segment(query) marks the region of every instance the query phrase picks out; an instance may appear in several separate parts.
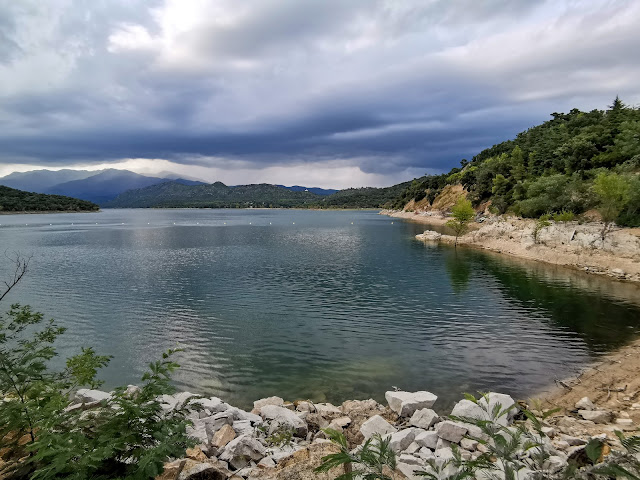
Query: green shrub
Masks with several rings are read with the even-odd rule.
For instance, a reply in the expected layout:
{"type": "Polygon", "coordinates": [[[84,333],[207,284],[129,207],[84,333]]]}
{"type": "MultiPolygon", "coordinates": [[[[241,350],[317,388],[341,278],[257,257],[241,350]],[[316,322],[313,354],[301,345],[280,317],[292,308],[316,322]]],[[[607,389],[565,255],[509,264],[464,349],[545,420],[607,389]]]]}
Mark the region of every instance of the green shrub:
{"type": "Polygon", "coordinates": [[[574,220],[576,215],[572,212],[564,209],[562,211],[554,213],[553,216],[553,220],[556,222],[569,222],[574,220]]]}
{"type": "MultiPolygon", "coordinates": [[[[186,448],[195,444],[186,434],[188,411],[184,406],[165,413],[159,401],[160,395],[173,393],[169,375],[179,366],[170,358],[175,351],[165,352],[161,361],[151,363],[142,378],[142,387],[136,392],[127,392],[125,387],[116,388],[109,399],[92,409],[70,408],[69,394],[79,386],[98,387],[97,372],[108,363],[109,357],[97,355],[92,348],[83,348],[81,353],[68,359],[64,369],[57,371],[51,369],[50,362],[57,354],[54,343],[65,330],[52,320],[46,321],[41,313],[33,312],[30,307],[13,304],[5,316],[0,316],[0,397],[2,401],[0,411],[0,449],[8,461],[0,468],[0,478],[29,478],[34,480],[85,479],[151,479],[160,474],[166,458],[182,456],[186,448]]],[[[0,292],[0,300],[15,286],[27,269],[27,262],[17,257],[16,272],[4,292],[0,292]]]]}
{"type": "Polygon", "coordinates": [[[455,245],[457,246],[458,237],[464,234],[468,229],[468,225],[475,216],[475,212],[470,201],[463,197],[459,197],[456,204],[452,207],[452,219],[446,222],[446,225],[454,231],[455,235],[455,245]]]}
{"type": "Polygon", "coordinates": [[[396,455],[389,447],[390,440],[388,436],[384,438],[377,434],[372,435],[362,446],[353,453],[349,450],[346,438],[343,433],[330,429],[323,430],[330,440],[341,449],[338,453],[328,455],[322,458],[322,464],[313,471],[320,473],[327,472],[336,467],[343,466],[345,473],[337,477],[336,480],[351,480],[359,478],[366,480],[393,480],[384,470],[394,471],[396,467],[396,455]]]}

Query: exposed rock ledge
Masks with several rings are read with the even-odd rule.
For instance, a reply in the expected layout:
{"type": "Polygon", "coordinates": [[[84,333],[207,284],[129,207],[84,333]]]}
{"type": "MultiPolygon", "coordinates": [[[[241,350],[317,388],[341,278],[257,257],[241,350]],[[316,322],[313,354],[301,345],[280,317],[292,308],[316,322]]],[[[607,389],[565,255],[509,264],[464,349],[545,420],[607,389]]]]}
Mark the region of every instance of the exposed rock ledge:
{"type": "MultiPolygon", "coordinates": [[[[235,408],[216,397],[202,398],[187,392],[162,397],[163,408],[168,411],[179,405],[200,405],[202,409],[191,413],[193,426],[188,433],[199,440],[200,446],[185,451],[185,457],[168,462],[163,473],[156,480],[245,479],[294,480],[331,480],[343,472],[339,467],[327,473],[318,474],[312,470],[321,464],[323,456],[337,452],[338,448],[326,439],[322,429],[329,428],[344,432],[350,449],[355,449],[374,434],[387,436],[398,460],[395,478],[419,479],[413,472],[426,469],[430,458],[441,464],[453,457],[453,449],[458,448],[464,459],[476,459],[486,448],[468,436],[482,437],[482,433],[477,426],[442,416],[432,409],[438,397],[430,392],[387,391],[385,395],[387,407],[372,400],[349,400],[338,406],[308,401],[286,402],[278,396],[257,400],[251,413],[235,408]],[[284,437],[278,436],[283,431],[290,432],[284,437]]],[[[599,438],[609,449],[620,447],[613,430],[635,430],[634,420],[630,416],[608,410],[583,397],[575,405],[576,411],[551,417],[544,421],[543,439],[531,432],[532,438],[543,446],[550,455],[543,468],[550,474],[557,472],[572,458],[584,457],[585,444],[592,438],[599,438]]],[[[507,414],[495,420],[499,425],[508,426],[517,422],[526,426],[520,405],[507,395],[491,392],[476,404],[466,399],[457,403],[451,412],[452,416],[487,420],[495,405],[507,410],[507,414]]],[[[108,397],[110,393],[94,390],[80,390],[74,398],[80,408],[92,408],[108,397]]],[[[525,468],[519,478],[533,478],[525,468]]],[[[640,410],[640,405],[634,403],[631,407],[640,410]]]]}
{"type": "MultiPolygon", "coordinates": [[[[591,274],[605,275],[620,280],[632,282],[640,282],[640,229],[616,228],[608,234],[603,242],[600,235],[602,224],[597,222],[579,224],[578,222],[555,222],[539,231],[537,243],[534,238],[535,221],[509,217],[481,216],[471,226],[471,231],[458,239],[458,245],[462,245],[489,250],[522,258],[575,268],[591,274]]],[[[381,211],[382,214],[435,226],[444,225],[448,219],[440,212],[424,212],[420,213],[391,211],[381,211]]],[[[438,234],[430,229],[415,237],[423,241],[453,244],[455,240],[454,236],[438,234]]]]}

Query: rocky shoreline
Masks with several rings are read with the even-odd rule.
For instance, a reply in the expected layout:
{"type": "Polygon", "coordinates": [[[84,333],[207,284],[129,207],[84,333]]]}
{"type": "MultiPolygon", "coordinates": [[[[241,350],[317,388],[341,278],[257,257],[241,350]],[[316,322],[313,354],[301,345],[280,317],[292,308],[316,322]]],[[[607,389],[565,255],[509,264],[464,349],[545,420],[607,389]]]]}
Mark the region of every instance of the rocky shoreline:
{"type": "MultiPolygon", "coordinates": [[[[619,280],[636,283],[640,283],[640,229],[616,228],[608,234],[603,242],[600,235],[602,224],[597,222],[580,223],[576,222],[555,222],[539,230],[537,240],[534,240],[535,221],[509,217],[491,216],[480,216],[477,222],[471,224],[471,231],[458,238],[458,244],[468,247],[484,249],[525,259],[533,260],[580,270],[589,274],[603,275],[619,280]]],[[[383,210],[381,214],[434,226],[443,226],[449,218],[440,211],[414,212],[383,210]]],[[[422,234],[416,235],[417,239],[428,242],[453,244],[455,240],[454,236],[439,233],[432,230],[427,230],[422,234]]]]}
{"type": "MultiPolygon", "coordinates": [[[[395,453],[398,462],[392,478],[419,479],[415,472],[429,470],[431,464],[454,471],[451,462],[457,454],[464,460],[473,461],[490,450],[491,442],[476,422],[491,421],[504,432],[521,431],[545,453],[545,458],[534,468],[535,456],[523,446],[517,455],[523,466],[517,478],[535,479],[534,472],[542,472],[550,478],[564,470],[569,462],[575,462],[584,469],[592,466],[585,458],[585,446],[594,439],[603,445],[603,456],[622,448],[614,430],[635,431],[637,427],[631,415],[605,408],[587,398],[581,398],[573,405],[541,421],[537,429],[523,414],[525,404],[503,394],[489,393],[475,401],[464,399],[458,402],[450,412],[437,413],[433,408],[438,396],[426,391],[411,392],[389,391],[385,394],[387,406],[372,400],[348,400],[338,406],[308,401],[287,402],[278,396],[256,400],[251,413],[234,407],[215,397],[205,398],[186,392],[160,397],[165,412],[186,406],[192,408],[189,418],[193,424],[187,433],[198,440],[199,446],[186,450],[184,458],[169,461],[157,480],[193,480],[206,479],[331,480],[344,472],[338,466],[325,473],[314,472],[325,456],[339,451],[338,446],[327,439],[326,428],[342,432],[351,451],[357,452],[363,443],[377,434],[389,440],[389,446],[395,453]],[[504,414],[495,415],[496,408],[504,414]]],[[[75,394],[73,408],[98,408],[111,393],[84,389],[75,394]]],[[[527,408],[543,419],[545,409],[540,402],[530,402],[527,408]]],[[[640,403],[633,403],[630,396],[627,407],[640,415],[640,403]]],[[[138,387],[130,386],[132,393],[138,387]]]]}

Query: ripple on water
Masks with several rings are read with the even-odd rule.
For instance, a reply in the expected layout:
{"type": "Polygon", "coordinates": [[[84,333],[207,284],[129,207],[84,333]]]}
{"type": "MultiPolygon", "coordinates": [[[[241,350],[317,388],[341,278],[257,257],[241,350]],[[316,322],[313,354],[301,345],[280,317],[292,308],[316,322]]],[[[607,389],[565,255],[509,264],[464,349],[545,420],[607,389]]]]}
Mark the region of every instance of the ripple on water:
{"type": "Polygon", "coordinates": [[[394,222],[370,212],[115,210],[92,214],[31,218],[29,227],[20,226],[20,216],[9,217],[9,227],[0,229],[0,245],[33,255],[33,271],[11,300],[32,304],[70,329],[63,339],[63,356],[87,344],[116,357],[104,373],[108,385],[137,382],[147,364],[168,348],[181,347],[177,387],[220,396],[246,407],[256,398],[276,394],[289,398],[337,401],[359,397],[382,399],[383,392],[392,385],[407,389],[429,389],[441,396],[442,406],[468,391],[498,389],[521,395],[540,389],[554,377],[562,377],[600,353],[623,343],[637,332],[640,315],[638,291],[580,274],[474,251],[426,246],[412,238],[421,226],[394,222]]]}

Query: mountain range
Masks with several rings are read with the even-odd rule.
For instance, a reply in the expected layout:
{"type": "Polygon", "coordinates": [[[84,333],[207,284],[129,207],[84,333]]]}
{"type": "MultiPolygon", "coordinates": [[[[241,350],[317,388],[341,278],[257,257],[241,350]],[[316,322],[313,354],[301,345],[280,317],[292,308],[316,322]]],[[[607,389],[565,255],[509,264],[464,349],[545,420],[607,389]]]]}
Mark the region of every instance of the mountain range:
{"type": "MultiPolygon", "coordinates": [[[[102,206],[107,206],[121,194],[130,190],[135,190],[165,183],[173,185],[193,186],[208,185],[204,182],[192,179],[182,178],[170,172],[159,174],[159,176],[147,176],[125,170],[111,169],[97,171],[75,170],[65,169],[60,171],[44,170],[39,170],[27,172],[16,172],[0,178],[0,185],[24,191],[30,192],[68,196],[96,203],[102,206]]],[[[295,185],[291,187],[275,186],[294,192],[309,193],[317,195],[329,195],[338,191],[331,189],[325,189],[295,185]]],[[[237,190],[233,196],[237,200],[242,190],[237,190]]],[[[291,198],[304,198],[304,195],[295,195],[291,198]]],[[[276,195],[268,198],[277,199],[283,195],[276,195]]],[[[171,187],[159,189],[164,192],[171,187]]]]}

